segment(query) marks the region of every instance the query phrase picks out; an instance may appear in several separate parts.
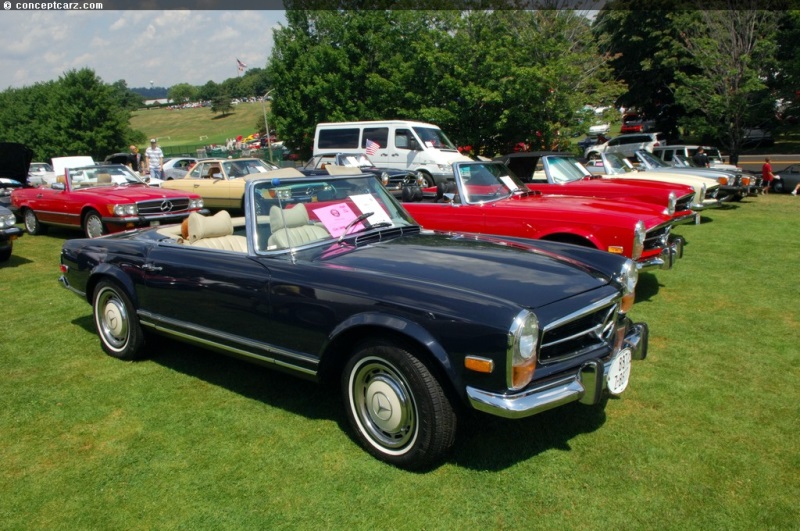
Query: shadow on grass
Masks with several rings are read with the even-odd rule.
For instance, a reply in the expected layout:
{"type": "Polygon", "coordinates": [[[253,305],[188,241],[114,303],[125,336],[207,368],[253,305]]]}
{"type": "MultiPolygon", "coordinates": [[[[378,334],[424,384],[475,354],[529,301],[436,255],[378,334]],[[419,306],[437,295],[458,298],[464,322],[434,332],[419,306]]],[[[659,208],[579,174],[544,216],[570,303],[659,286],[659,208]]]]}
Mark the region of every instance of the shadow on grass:
{"type": "Polygon", "coordinates": [[[640,274],[635,293],[635,303],[650,302],[652,298],[656,296],[663,284],[660,284],[656,275],[650,272],[645,272],[640,274]]]}
{"type": "MultiPolygon", "coordinates": [[[[148,361],[226,389],[245,397],[310,419],[332,420],[358,445],[344,412],[344,405],[337,390],[273,370],[220,354],[165,338],[150,336],[152,357],[148,361]]],[[[571,439],[577,435],[594,431],[605,423],[604,401],[595,407],[571,404],[525,419],[509,420],[469,410],[461,416],[455,447],[445,461],[468,469],[496,471],[504,469],[553,449],[569,451],[571,439]]],[[[93,317],[87,315],[72,322],[94,334],[93,317]]]]}

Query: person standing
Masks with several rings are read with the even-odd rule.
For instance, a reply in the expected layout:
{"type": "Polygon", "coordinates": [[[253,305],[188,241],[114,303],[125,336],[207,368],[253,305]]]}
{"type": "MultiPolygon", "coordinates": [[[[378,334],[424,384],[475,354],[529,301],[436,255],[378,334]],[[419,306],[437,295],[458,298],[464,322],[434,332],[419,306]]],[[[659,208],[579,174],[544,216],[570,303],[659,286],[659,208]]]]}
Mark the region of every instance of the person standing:
{"type": "Polygon", "coordinates": [[[142,157],[139,151],[137,146],[132,145],[128,148],[130,149],[128,167],[138,175],[141,169],[142,165],[142,157]]]}
{"type": "Polygon", "coordinates": [[[696,166],[703,168],[709,167],[709,160],[707,155],[705,152],[703,147],[698,147],[697,152],[692,156],[692,160],[696,166]]]}
{"type": "Polygon", "coordinates": [[[772,170],[769,157],[767,157],[762,167],[762,182],[763,188],[762,190],[763,194],[768,194],[770,188],[773,181],[775,177],[772,170]]]}
{"type": "Polygon", "coordinates": [[[156,138],[152,138],[150,141],[150,147],[148,147],[145,153],[146,171],[149,172],[151,178],[156,179],[162,179],[163,152],[157,144],[156,138]]]}

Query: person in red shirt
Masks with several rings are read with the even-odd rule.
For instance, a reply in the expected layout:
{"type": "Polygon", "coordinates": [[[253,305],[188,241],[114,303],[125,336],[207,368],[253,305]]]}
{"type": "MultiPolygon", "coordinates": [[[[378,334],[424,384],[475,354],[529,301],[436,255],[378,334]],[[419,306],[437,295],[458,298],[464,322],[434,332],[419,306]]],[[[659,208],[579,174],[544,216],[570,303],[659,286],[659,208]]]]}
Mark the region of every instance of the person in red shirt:
{"type": "Polygon", "coordinates": [[[775,177],[772,171],[770,163],[770,159],[767,157],[762,167],[762,174],[763,194],[767,194],[775,177]]]}

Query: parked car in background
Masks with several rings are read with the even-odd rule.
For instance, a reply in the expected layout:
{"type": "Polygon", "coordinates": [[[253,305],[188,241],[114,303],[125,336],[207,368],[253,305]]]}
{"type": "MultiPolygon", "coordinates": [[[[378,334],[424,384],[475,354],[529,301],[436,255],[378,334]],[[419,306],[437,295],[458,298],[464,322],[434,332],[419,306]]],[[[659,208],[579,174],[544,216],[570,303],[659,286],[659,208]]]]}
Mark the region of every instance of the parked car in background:
{"type": "Polygon", "coordinates": [[[244,206],[245,177],[251,178],[275,171],[279,167],[257,158],[241,158],[239,159],[202,159],[192,168],[184,178],[165,181],[162,187],[167,189],[178,190],[196,193],[203,197],[205,207],[213,209],[225,209],[242,210],[244,206]]]}
{"type": "Polygon", "coordinates": [[[639,203],[584,197],[546,195],[530,190],[501,162],[456,162],[452,190],[443,184],[426,190],[422,201],[403,203],[407,210],[425,229],[453,231],[549,240],[586,246],[625,256],[636,261],[640,269],[670,269],[683,252],[683,239],[671,237],[672,216],[664,212],[665,208],[646,203],[639,203]]]}
{"type": "Polygon", "coordinates": [[[651,132],[655,126],[655,120],[646,120],[643,114],[636,112],[631,112],[623,115],[621,123],[620,132],[622,134],[651,132]]]}
{"type": "Polygon", "coordinates": [[[373,456],[398,467],[417,470],[438,466],[455,443],[462,410],[475,410],[516,420],[572,402],[598,406],[607,395],[620,395],[629,385],[632,360],[646,358],[649,331],[645,323],[633,323],[628,316],[634,300],[637,272],[632,260],[579,246],[499,237],[437,233],[423,230],[372,175],[277,178],[265,173],[246,183],[245,218],[233,219],[224,211],[210,217],[191,214],[185,231],[179,226],[144,229],[101,240],[71,239],[62,244],[60,282],[91,305],[101,347],[109,355],[126,361],[150,355],[149,334],[162,334],[338,388],[354,438],[373,456]]]}
{"type": "Polygon", "coordinates": [[[197,163],[198,159],[194,157],[171,157],[164,159],[162,168],[165,180],[181,179],[184,178],[193,165],[197,163]]]}
{"type": "MultiPolygon", "coordinates": [[[[698,170],[709,170],[712,172],[717,172],[715,176],[725,176],[727,179],[727,184],[734,184],[741,185],[745,195],[754,196],[761,192],[762,187],[761,183],[762,179],[761,176],[750,171],[745,172],[739,168],[734,171],[728,170],[722,167],[710,167],[712,168],[699,167],[692,159],[688,158],[681,154],[676,154],[671,164],[674,168],[693,171],[698,170]]],[[[714,176],[705,172],[701,175],[708,176],[714,176]]]]}
{"type": "Polygon", "coordinates": [[[664,212],[670,215],[675,223],[692,222],[695,213],[690,209],[694,198],[694,189],[687,185],[654,181],[626,179],[601,179],[591,174],[573,155],[563,152],[517,152],[497,157],[493,160],[504,163],[529,189],[547,195],[561,195],[602,198],[625,202],[646,203],[663,208],[664,212]]]}
{"type": "Polygon", "coordinates": [[[585,153],[585,158],[590,159],[597,158],[600,153],[615,153],[628,158],[634,158],[637,150],[643,149],[651,152],[655,147],[666,144],[666,136],[662,133],[638,133],[636,134],[623,134],[613,138],[605,143],[589,147],[585,153]]]}
{"type": "Polygon", "coordinates": [[[784,193],[791,193],[800,182],[800,165],[796,164],[793,164],[781,170],[773,172],[777,178],[772,181],[771,187],[775,192],[784,193]]]}
{"type": "Polygon", "coordinates": [[[4,206],[0,206],[0,262],[4,262],[9,260],[11,256],[13,248],[13,242],[23,235],[23,230],[15,226],[16,221],[16,217],[9,209],[4,206]]]}
{"type": "Polygon", "coordinates": [[[588,132],[590,135],[594,135],[607,134],[610,130],[610,123],[606,122],[599,122],[589,127],[588,132]]]}
{"type": "Polygon", "coordinates": [[[584,153],[588,150],[588,148],[596,145],[605,143],[612,138],[602,134],[588,134],[585,138],[577,142],[577,145],[581,148],[581,152],[584,153]]]}
{"type": "Polygon", "coordinates": [[[715,180],[677,172],[668,173],[639,171],[627,158],[614,154],[600,153],[599,158],[586,161],[585,166],[590,173],[604,177],[608,177],[628,179],[647,180],[688,185],[695,189],[695,194],[691,209],[698,213],[696,217],[696,223],[700,222],[699,212],[712,208],[718,208],[723,204],[719,197],[719,184],[715,180]]]}
{"type": "Polygon", "coordinates": [[[119,173],[112,177],[107,167],[102,165],[66,169],[64,175],[57,175],[54,185],[22,188],[13,191],[11,197],[13,211],[23,219],[27,232],[33,235],[41,234],[51,225],[80,229],[90,238],[138,227],[180,222],[192,212],[201,210],[204,206],[201,197],[194,193],[185,193],[148,186],[130,172],[123,182],[119,180],[119,173]]]}
{"type": "Polygon", "coordinates": [[[707,168],[691,167],[678,167],[672,166],[662,161],[646,150],[637,150],[636,159],[640,172],[678,173],[702,177],[714,180],[719,184],[719,199],[724,200],[739,200],[749,194],[749,186],[745,186],[742,181],[742,174],[707,168]]]}
{"type": "Polygon", "coordinates": [[[104,164],[120,164],[127,165],[130,160],[130,153],[124,152],[119,152],[106,156],[104,160],[104,164]]]}
{"type": "Polygon", "coordinates": [[[45,162],[31,162],[27,178],[27,184],[35,186],[41,184],[50,183],[54,182],[55,178],[54,170],[50,164],[45,162]]]}
{"type": "Polygon", "coordinates": [[[691,160],[697,152],[701,146],[709,160],[709,168],[741,173],[743,170],[735,165],[725,163],[725,161],[717,147],[710,146],[690,145],[666,145],[654,147],[652,151],[653,155],[670,165],[676,166],[677,165],[683,166],[682,162],[687,159],[691,160]]]}
{"type": "Polygon", "coordinates": [[[412,170],[377,167],[365,153],[324,153],[313,156],[304,166],[298,168],[300,172],[306,175],[324,175],[331,174],[335,167],[346,173],[355,168],[364,173],[370,173],[376,176],[385,187],[396,197],[401,197],[405,189],[407,194],[414,193],[426,183],[424,177],[417,172],[412,170]]]}

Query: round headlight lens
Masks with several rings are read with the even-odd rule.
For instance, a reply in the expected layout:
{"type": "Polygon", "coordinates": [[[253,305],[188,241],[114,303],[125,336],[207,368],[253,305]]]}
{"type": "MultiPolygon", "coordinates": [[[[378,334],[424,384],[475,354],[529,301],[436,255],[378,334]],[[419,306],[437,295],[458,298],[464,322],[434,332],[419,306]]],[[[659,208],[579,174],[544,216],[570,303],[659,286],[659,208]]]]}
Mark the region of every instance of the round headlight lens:
{"type": "Polygon", "coordinates": [[[536,365],[539,336],[539,325],[537,316],[528,310],[523,310],[516,316],[509,330],[509,363],[508,384],[511,389],[520,389],[526,386],[532,380],[536,365]]]}
{"type": "Polygon", "coordinates": [[[0,215],[0,228],[6,228],[11,227],[15,224],[16,220],[14,214],[10,214],[6,215],[0,215]]]}
{"type": "Polygon", "coordinates": [[[638,280],[639,273],[636,264],[631,260],[627,260],[620,269],[617,279],[623,289],[624,295],[626,295],[634,293],[638,280]]]}

